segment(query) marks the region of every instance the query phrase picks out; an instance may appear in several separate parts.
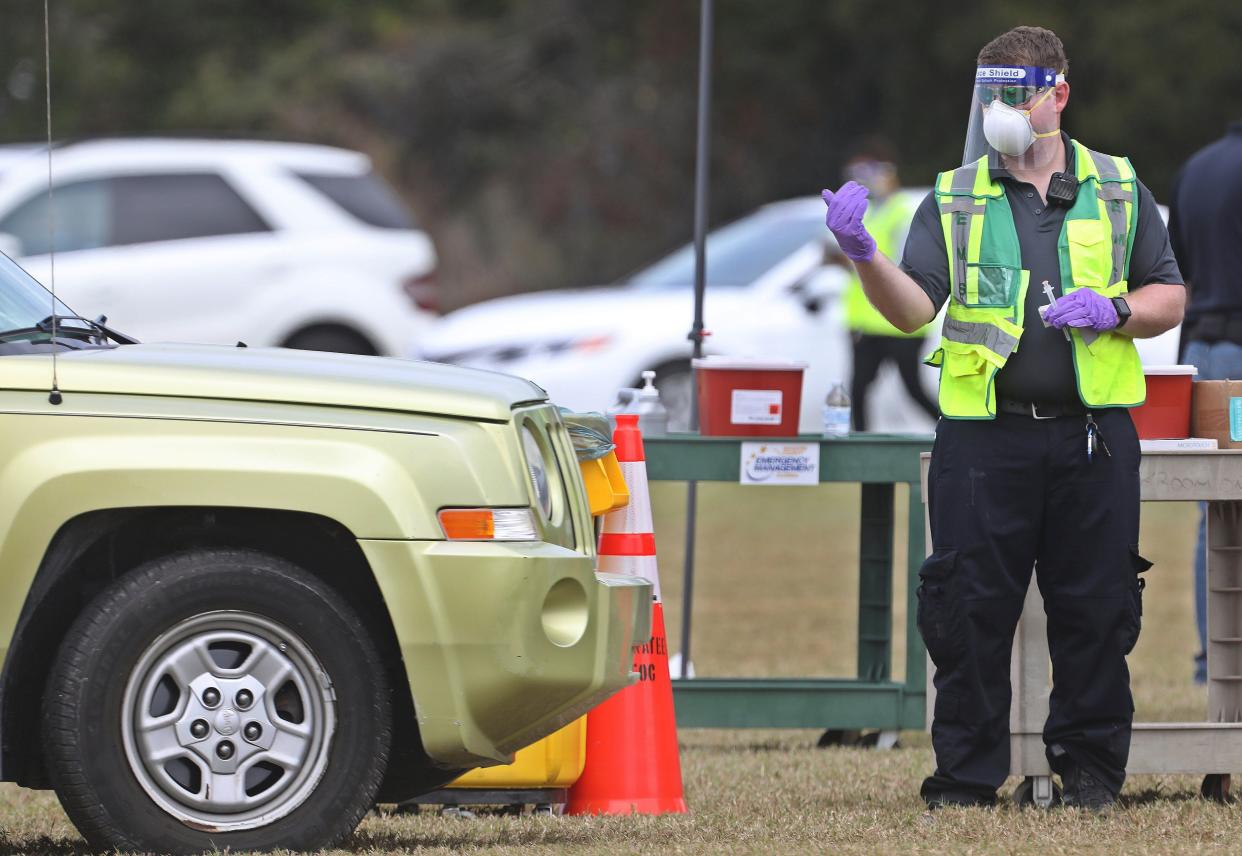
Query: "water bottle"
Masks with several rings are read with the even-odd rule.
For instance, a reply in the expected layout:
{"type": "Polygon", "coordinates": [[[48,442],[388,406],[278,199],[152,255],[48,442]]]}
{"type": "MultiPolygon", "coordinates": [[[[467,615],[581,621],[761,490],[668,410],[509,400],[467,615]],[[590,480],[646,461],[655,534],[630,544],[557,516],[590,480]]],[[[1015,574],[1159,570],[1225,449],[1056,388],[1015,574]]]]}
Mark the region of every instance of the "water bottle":
{"type": "Polygon", "coordinates": [[[662,436],[668,433],[668,412],[660,400],[659,393],[654,385],[655,371],[642,371],[643,386],[638,392],[631,407],[628,412],[639,414],[639,429],[644,437],[662,436]]]}
{"type": "Polygon", "coordinates": [[[823,410],[823,433],[826,438],[836,438],[848,436],[851,428],[851,402],[844,384],[840,382],[835,382],[825,399],[823,410]]]}

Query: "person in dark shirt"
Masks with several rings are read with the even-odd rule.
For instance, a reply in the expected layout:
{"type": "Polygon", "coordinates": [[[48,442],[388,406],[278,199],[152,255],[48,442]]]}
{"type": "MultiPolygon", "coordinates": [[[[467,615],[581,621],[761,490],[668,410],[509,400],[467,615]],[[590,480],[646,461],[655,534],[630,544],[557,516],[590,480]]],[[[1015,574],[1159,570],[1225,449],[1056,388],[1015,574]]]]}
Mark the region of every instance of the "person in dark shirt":
{"type": "MultiPolygon", "coordinates": [[[[1198,380],[1242,379],[1242,121],[1231,124],[1223,137],[1194,154],[1175,177],[1169,223],[1172,245],[1188,287],[1189,296],[1182,336],[1183,361],[1198,368],[1198,380]]],[[[1206,509],[1202,509],[1194,561],[1196,617],[1199,641],[1194,673],[1196,683],[1206,683],[1206,596],[1206,509]]]]}
{"type": "Polygon", "coordinates": [[[920,788],[928,806],[992,804],[1009,770],[1010,660],[1013,637],[1034,568],[1047,614],[1053,685],[1044,737],[1049,765],[1061,776],[1065,803],[1102,812],[1114,803],[1124,781],[1133,714],[1126,657],[1138,639],[1143,571],[1151,566],[1139,554],[1139,441],[1128,410],[1146,397],[1143,372],[1133,338],[1157,336],[1181,322],[1185,288],[1156,206],[1127,159],[1092,151],[1061,132],[1061,115],[1069,102],[1068,63],[1060,38],[1046,29],[1020,26],[994,39],[979,52],[963,166],[942,173],[913,220],[900,267],[877,251],[861,220],[867,208],[866,190],[851,184],[824,193],[827,225],[856,267],[867,298],[892,324],[906,332],[919,328],[948,303],[939,347],[927,362],[941,367],[938,426],[927,482],[932,551],[919,573],[918,627],[936,668],[932,737],[937,767],[920,788]]]}

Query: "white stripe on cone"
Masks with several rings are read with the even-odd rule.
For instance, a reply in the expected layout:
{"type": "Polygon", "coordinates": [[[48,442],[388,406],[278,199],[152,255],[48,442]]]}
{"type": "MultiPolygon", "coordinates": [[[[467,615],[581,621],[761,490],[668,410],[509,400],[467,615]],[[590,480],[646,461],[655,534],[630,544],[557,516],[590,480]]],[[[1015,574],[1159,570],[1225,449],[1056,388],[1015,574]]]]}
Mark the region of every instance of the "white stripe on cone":
{"type": "Polygon", "coordinates": [[[604,533],[650,533],[654,531],[647,476],[644,462],[621,462],[620,467],[630,495],[630,502],[624,507],[605,515],[603,529],[604,533]]]}
{"type": "MultiPolygon", "coordinates": [[[[602,530],[603,534],[651,534],[654,530],[645,461],[619,462],[630,496],[630,501],[626,507],[605,514],[602,530]]],[[[662,603],[656,554],[635,556],[631,555],[618,556],[601,553],[598,557],[598,569],[603,572],[633,575],[646,579],[652,584],[655,602],[662,603]]]]}

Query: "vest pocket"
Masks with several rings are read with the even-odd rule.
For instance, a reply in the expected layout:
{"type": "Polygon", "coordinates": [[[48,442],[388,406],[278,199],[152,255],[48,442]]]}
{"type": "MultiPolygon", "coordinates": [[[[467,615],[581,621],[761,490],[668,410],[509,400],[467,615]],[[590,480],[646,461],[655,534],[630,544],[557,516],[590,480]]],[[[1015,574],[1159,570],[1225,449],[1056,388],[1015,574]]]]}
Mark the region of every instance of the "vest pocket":
{"type": "Polygon", "coordinates": [[[1013,306],[1021,279],[1020,269],[1002,265],[990,264],[967,264],[967,280],[964,286],[962,304],[971,307],[994,308],[1008,308],[1013,306]]]}
{"type": "Polygon", "coordinates": [[[944,356],[944,368],[953,378],[968,378],[983,372],[986,362],[982,355],[976,350],[967,348],[961,351],[951,350],[946,346],[944,356]]]}
{"type": "Polygon", "coordinates": [[[1076,330],[1073,334],[1080,396],[1088,406],[1137,406],[1145,401],[1145,382],[1140,357],[1133,340],[1120,332],[1108,331],[1098,334],[1089,345],[1076,330]]]}
{"type": "Polygon", "coordinates": [[[1111,250],[1108,242],[1111,238],[1111,229],[1105,221],[1092,219],[1066,220],[1065,226],[1070,268],[1074,287],[1087,287],[1098,289],[1108,286],[1112,268],[1111,250]]]}
{"type": "Polygon", "coordinates": [[[941,344],[941,364],[942,378],[939,388],[939,404],[942,414],[951,418],[956,417],[976,418],[989,416],[986,403],[990,400],[989,389],[997,366],[984,354],[983,346],[943,340],[941,344]]]}

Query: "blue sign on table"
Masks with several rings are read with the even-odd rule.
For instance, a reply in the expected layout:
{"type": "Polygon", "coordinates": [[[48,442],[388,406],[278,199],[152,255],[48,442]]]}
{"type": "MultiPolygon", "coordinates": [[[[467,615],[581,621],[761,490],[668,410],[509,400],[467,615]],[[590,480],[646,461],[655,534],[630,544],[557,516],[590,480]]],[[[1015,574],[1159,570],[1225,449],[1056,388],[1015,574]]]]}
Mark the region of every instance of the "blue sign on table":
{"type": "Polygon", "coordinates": [[[1231,397],[1229,401],[1229,413],[1230,435],[1231,441],[1236,442],[1242,442],[1242,397],[1231,397]]]}

